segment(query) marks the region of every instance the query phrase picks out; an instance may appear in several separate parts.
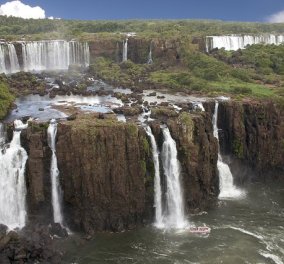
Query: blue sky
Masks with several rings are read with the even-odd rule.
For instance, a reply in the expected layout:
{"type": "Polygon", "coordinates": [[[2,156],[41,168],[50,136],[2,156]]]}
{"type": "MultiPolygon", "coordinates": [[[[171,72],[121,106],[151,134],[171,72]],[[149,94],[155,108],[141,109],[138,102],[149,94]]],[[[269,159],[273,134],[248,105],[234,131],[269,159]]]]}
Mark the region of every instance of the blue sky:
{"type": "MultiPolygon", "coordinates": [[[[236,0],[232,1],[228,0],[155,0],[68,0],[22,0],[23,3],[33,6],[39,6],[45,10],[45,15],[67,19],[83,19],[87,20],[98,19],[146,19],[150,18],[159,19],[176,19],[180,18],[199,19],[217,19],[235,21],[265,21],[271,15],[279,12],[284,11],[284,0],[236,0]]],[[[1,5],[8,1],[0,0],[1,5]]]]}

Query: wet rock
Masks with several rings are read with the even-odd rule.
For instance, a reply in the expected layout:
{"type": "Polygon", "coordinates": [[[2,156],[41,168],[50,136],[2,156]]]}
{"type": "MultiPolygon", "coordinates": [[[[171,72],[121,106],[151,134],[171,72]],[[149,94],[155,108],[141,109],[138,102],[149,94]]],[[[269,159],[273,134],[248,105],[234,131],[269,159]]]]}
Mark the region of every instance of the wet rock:
{"type": "Polygon", "coordinates": [[[70,121],[75,120],[77,117],[77,113],[73,113],[75,114],[72,114],[66,118],[68,119],[66,120],[70,121]]]}
{"type": "Polygon", "coordinates": [[[50,227],[49,231],[52,236],[56,236],[62,238],[66,238],[68,237],[68,233],[67,230],[58,223],[52,223],[50,227]]]}
{"type": "MultiPolygon", "coordinates": [[[[138,128],[135,124],[118,122],[114,120],[103,120],[89,119],[85,116],[64,124],[58,124],[58,130],[57,155],[61,178],[63,183],[62,187],[64,194],[64,202],[69,204],[66,210],[68,225],[73,229],[83,229],[86,233],[91,234],[97,230],[106,230],[119,231],[127,229],[132,225],[136,226],[142,223],[146,212],[148,211],[148,204],[145,203],[145,187],[146,173],[148,164],[145,159],[146,151],[144,144],[146,137],[144,130],[138,128]]],[[[153,204],[149,202],[150,208],[151,212],[153,204]]]]}
{"type": "Polygon", "coordinates": [[[113,110],[116,114],[124,114],[126,116],[133,116],[141,114],[143,111],[141,107],[139,106],[130,107],[124,106],[126,107],[120,107],[113,110]]]}

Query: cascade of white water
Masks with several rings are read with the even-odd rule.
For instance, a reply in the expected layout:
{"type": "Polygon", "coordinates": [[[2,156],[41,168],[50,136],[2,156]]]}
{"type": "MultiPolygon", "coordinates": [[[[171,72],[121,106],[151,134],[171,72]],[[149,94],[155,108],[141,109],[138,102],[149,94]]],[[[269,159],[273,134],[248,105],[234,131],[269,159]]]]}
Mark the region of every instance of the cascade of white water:
{"type": "Polygon", "coordinates": [[[18,59],[15,48],[13,44],[7,44],[8,48],[8,54],[10,62],[10,71],[8,72],[13,73],[20,71],[20,68],[18,59]]]}
{"type": "Polygon", "coordinates": [[[24,71],[31,71],[54,70],[67,70],[70,64],[75,64],[84,66],[88,66],[90,57],[89,51],[89,47],[87,43],[74,42],[74,41],[69,42],[61,40],[57,40],[55,41],[45,41],[23,42],[22,45],[23,67],[24,71]]]}
{"type": "Polygon", "coordinates": [[[0,218],[0,223],[8,226],[9,229],[22,228],[25,226],[26,218],[26,193],[25,170],[25,165],[28,157],[27,153],[24,148],[21,147],[20,138],[22,128],[25,128],[20,120],[14,123],[15,129],[12,141],[6,149],[0,149],[0,218]]]}
{"type": "Polygon", "coordinates": [[[7,72],[6,68],[5,59],[5,47],[1,42],[0,44],[0,73],[5,73],[7,72]]]}
{"type": "Polygon", "coordinates": [[[4,73],[6,74],[18,72],[20,69],[19,63],[15,48],[13,44],[7,43],[0,43],[0,73],[4,73]]]}
{"type": "Polygon", "coordinates": [[[148,126],[145,128],[146,132],[150,139],[152,148],[152,153],[155,171],[154,186],[154,197],[155,217],[155,226],[159,228],[163,228],[164,226],[162,212],[162,197],[161,182],[160,175],[159,154],[158,149],[155,138],[150,127],[148,126]]]}
{"type": "Polygon", "coordinates": [[[207,51],[209,51],[215,48],[219,48],[219,49],[223,48],[226,50],[235,50],[242,49],[246,48],[247,45],[260,44],[272,44],[279,45],[283,43],[284,43],[284,35],[276,35],[270,34],[268,35],[261,35],[257,36],[245,35],[237,35],[215,36],[208,36],[206,39],[206,47],[207,51]]]}
{"type": "Polygon", "coordinates": [[[55,223],[60,223],[62,226],[63,222],[63,217],[61,207],[62,193],[60,185],[59,176],[59,172],[57,164],[56,148],[56,144],[57,124],[56,122],[53,118],[53,121],[52,119],[48,128],[48,142],[49,146],[52,151],[52,156],[50,170],[52,193],[53,218],[55,223]]]}
{"type": "Polygon", "coordinates": [[[122,61],[124,62],[127,61],[128,46],[128,38],[126,38],[126,39],[123,43],[123,57],[122,61]]]}
{"type": "MultiPolygon", "coordinates": [[[[220,199],[233,198],[237,198],[243,196],[244,192],[235,187],[233,181],[233,176],[228,165],[224,161],[223,163],[222,157],[220,153],[220,146],[218,152],[218,157],[217,166],[219,174],[219,184],[220,192],[219,197],[220,199]]],[[[212,122],[213,122],[213,129],[214,137],[216,137],[219,144],[218,125],[217,127],[218,115],[218,108],[219,104],[217,101],[215,104],[215,109],[212,122]]]]}
{"type": "Polygon", "coordinates": [[[152,44],[151,42],[150,47],[148,58],[148,62],[146,63],[151,64],[153,63],[152,54],[152,44]]]}
{"type": "Polygon", "coordinates": [[[0,121],[0,149],[1,147],[5,142],[6,136],[6,135],[4,126],[0,121]]]}
{"type": "Polygon", "coordinates": [[[180,166],[179,162],[177,158],[177,151],[176,144],[172,137],[168,128],[163,128],[162,130],[164,138],[164,142],[162,148],[162,152],[161,154],[163,167],[166,180],[167,191],[166,192],[166,199],[167,211],[164,217],[164,222],[166,227],[171,228],[185,228],[187,224],[184,214],[184,207],[183,196],[180,179],[180,166]]]}

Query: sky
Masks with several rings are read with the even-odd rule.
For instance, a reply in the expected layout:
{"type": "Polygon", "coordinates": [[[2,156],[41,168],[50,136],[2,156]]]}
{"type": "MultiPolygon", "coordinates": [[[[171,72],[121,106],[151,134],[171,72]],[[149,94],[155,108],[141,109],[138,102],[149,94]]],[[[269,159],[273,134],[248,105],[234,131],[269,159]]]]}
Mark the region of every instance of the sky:
{"type": "Polygon", "coordinates": [[[91,20],[106,19],[202,19],[216,19],[228,21],[245,21],[268,22],[284,22],[284,0],[195,0],[78,0],[38,0],[6,1],[0,0],[0,15],[17,16],[25,18],[50,18],[73,19],[91,20]]]}

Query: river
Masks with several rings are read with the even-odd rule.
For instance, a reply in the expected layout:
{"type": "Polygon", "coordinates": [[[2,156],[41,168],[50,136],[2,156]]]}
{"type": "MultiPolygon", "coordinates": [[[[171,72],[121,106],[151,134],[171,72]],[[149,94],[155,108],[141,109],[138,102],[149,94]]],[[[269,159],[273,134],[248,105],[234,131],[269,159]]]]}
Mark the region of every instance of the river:
{"type": "Polygon", "coordinates": [[[265,184],[259,183],[252,183],[246,187],[247,196],[240,200],[227,200],[219,201],[218,205],[205,212],[195,215],[191,215],[189,220],[191,224],[199,226],[205,224],[211,228],[211,232],[208,237],[191,234],[188,230],[172,231],[159,230],[151,226],[141,228],[137,230],[120,233],[102,233],[96,234],[93,240],[88,242],[78,239],[75,235],[65,242],[64,247],[66,251],[65,263],[92,264],[90,263],[109,264],[115,263],[144,264],[150,263],[165,264],[202,263],[228,263],[232,264],[249,263],[283,263],[284,255],[284,183],[269,183],[265,184]]]}

